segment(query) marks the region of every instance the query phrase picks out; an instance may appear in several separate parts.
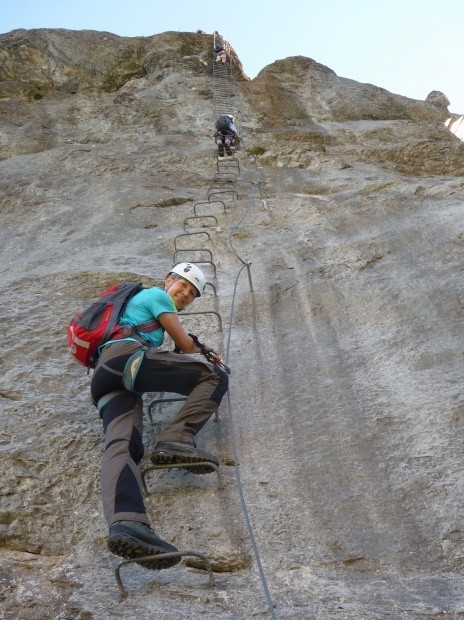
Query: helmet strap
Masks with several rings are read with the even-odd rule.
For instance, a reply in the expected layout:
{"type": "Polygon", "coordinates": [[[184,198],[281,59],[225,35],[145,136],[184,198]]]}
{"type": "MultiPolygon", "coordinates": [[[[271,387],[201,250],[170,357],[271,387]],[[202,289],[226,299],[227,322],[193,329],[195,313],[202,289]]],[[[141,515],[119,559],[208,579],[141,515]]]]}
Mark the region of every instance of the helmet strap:
{"type": "Polygon", "coordinates": [[[177,275],[179,274],[169,273],[167,277],[171,276],[172,280],[169,286],[167,287],[165,281],[165,285],[164,288],[167,293],[171,287],[181,276],[177,275]]]}

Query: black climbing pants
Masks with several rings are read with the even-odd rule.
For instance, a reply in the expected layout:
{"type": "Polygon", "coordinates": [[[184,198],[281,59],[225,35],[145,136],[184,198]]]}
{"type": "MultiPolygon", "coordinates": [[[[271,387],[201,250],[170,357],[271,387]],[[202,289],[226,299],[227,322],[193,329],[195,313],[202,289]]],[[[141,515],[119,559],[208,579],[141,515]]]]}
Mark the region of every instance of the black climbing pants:
{"type": "Polygon", "coordinates": [[[91,393],[94,404],[98,407],[103,423],[105,438],[105,447],[101,470],[101,491],[105,517],[109,525],[118,520],[134,520],[150,524],[143,500],[143,490],[140,472],[137,466],[144,454],[143,439],[143,417],[142,394],[146,392],[173,392],[188,397],[171,422],[163,428],[158,440],[193,443],[193,438],[216,411],[228,387],[228,374],[205,362],[200,362],[187,355],[147,348],[133,382],[133,392],[123,386],[124,375],[130,370],[127,363],[142,346],[136,342],[123,340],[104,347],[91,381],[91,393]]]}

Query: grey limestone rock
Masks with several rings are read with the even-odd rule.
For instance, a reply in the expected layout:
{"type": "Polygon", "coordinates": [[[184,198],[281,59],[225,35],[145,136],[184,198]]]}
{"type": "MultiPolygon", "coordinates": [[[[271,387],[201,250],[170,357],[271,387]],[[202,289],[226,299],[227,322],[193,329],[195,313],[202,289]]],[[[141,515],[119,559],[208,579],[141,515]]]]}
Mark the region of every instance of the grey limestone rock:
{"type": "MultiPolygon", "coordinates": [[[[118,617],[242,620],[270,615],[239,498],[232,445],[235,436],[242,487],[265,575],[279,618],[360,620],[457,618],[464,610],[462,559],[464,555],[463,480],[462,312],[464,144],[444,125],[449,116],[443,96],[417,101],[339,76],[314,60],[300,56],[278,60],[249,81],[235,55],[232,107],[243,138],[236,192],[208,205],[207,193],[217,169],[213,139],[212,36],[201,33],[165,33],[127,39],[110,33],[43,29],[0,34],[0,167],[2,350],[0,457],[3,476],[0,511],[2,618],[108,620],[118,617]],[[199,435],[199,445],[220,455],[223,481],[176,471],[150,473],[147,506],[157,532],[180,549],[200,551],[212,558],[217,584],[212,590],[198,564],[189,560],[168,571],[152,572],[132,564],[120,570],[130,596],[121,604],[114,571],[119,560],[108,552],[99,495],[99,470],[102,447],[102,425],[89,397],[89,376],[68,355],[65,339],[66,321],[112,282],[133,277],[157,285],[171,266],[175,246],[192,250],[185,232],[196,232],[195,245],[211,250],[217,270],[204,266],[218,296],[210,290],[196,305],[205,315],[183,317],[187,327],[225,353],[231,328],[228,364],[232,367],[230,401],[199,435]],[[242,264],[236,254],[251,260],[252,293],[245,272],[235,284],[242,264]],[[199,214],[213,214],[218,220],[190,220],[197,202],[199,214]],[[214,312],[224,319],[221,333],[214,312]]],[[[147,418],[145,467],[162,421],[174,413],[174,404],[156,410],[152,425],[147,418]]]]}

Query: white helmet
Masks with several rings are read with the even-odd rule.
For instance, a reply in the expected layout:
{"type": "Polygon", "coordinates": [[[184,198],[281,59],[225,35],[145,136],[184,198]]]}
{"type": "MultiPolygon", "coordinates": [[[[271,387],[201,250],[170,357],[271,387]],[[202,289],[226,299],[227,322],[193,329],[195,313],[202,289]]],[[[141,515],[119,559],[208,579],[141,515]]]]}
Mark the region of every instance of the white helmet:
{"type": "Polygon", "coordinates": [[[177,264],[170,270],[169,274],[175,274],[183,278],[188,281],[196,288],[197,292],[197,297],[201,296],[204,291],[206,283],[206,278],[202,270],[197,266],[191,263],[182,262],[177,264]]]}
{"type": "Polygon", "coordinates": [[[230,114],[225,115],[228,116],[231,120],[233,124],[234,121],[234,116],[230,114]]]}

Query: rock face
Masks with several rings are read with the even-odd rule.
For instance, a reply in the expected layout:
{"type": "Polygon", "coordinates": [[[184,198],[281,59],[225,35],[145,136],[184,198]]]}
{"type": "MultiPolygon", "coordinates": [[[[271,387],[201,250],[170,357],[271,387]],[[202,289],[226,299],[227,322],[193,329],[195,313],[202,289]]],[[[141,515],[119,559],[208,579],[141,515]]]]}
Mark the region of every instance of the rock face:
{"type": "Polygon", "coordinates": [[[462,141],[464,141],[464,116],[461,116],[456,119],[452,118],[447,119],[445,124],[453,134],[457,137],[462,141]]]}
{"type": "MultiPolygon", "coordinates": [[[[192,618],[243,620],[271,616],[267,585],[278,618],[311,619],[457,618],[464,610],[462,567],[464,552],[463,494],[462,295],[464,144],[444,126],[449,114],[436,100],[416,101],[338,76],[312,59],[297,57],[276,61],[250,82],[235,55],[232,107],[241,131],[240,177],[221,203],[204,204],[217,170],[213,140],[212,37],[201,33],[171,33],[128,39],[106,33],[57,30],[19,31],[0,36],[0,157],[2,276],[2,501],[0,505],[2,617],[35,619],[192,618]],[[88,394],[89,377],[66,353],[65,328],[70,316],[116,279],[136,278],[157,285],[177,257],[201,260],[197,247],[211,251],[214,264],[204,266],[218,296],[211,291],[191,309],[207,314],[183,317],[187,327],[226,354],[232,370],[230,400],[222,405],[219,422],[210,421],[199,437],[199,444],[218,453],[222,462],[222,489],[214,478],[171,471],[149,474],[147,506],[157,532],[180,548],[206,553],[216,573],[215,589],[192,557],[169,571],[152,572],[131,564],[120,569],[129,596],[122,604],[113,571],[118,561],[108,551],[98,489],[103,431],[88,394]],[[239,497],[234,461],[237,465],[263,572],[259,571],[239,497]],[[192,220],[195,205],[209,218],[192,220]]],[[[157,408],[144,438],[148,455],[164,419],[174,413],[175,403],[157,408]]]]}
{"type": "Polygon", "coordinates": [[[450,102],[444,93],[440,91],[431,91],[426,98],[426,102],[431,104],[439,108],[443,108],[447,109],[450,104],[450,102]]]}

